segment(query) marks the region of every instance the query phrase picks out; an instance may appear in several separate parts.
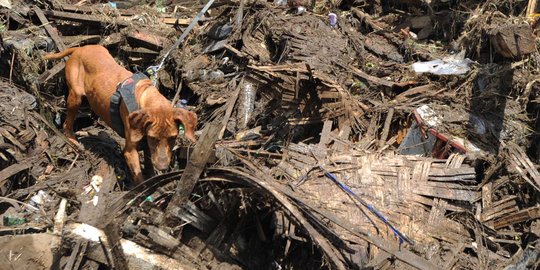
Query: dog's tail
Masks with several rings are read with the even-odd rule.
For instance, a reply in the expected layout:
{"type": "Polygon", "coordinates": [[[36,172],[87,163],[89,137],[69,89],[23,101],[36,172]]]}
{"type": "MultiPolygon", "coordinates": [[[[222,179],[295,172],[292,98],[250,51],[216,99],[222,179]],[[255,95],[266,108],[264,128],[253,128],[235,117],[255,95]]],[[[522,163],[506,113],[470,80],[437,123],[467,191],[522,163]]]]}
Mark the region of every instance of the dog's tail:
{"type": "Polygon", "coordinates": [[[78,49],[78,47],[73,47],[75,48],[69,48],[61,52],[53,54],[48,54],[43,56],[43,59],[47,60],[50,59],[59,59],[64,57],[67,56],[71,55],[74,51],[78,49]]]}

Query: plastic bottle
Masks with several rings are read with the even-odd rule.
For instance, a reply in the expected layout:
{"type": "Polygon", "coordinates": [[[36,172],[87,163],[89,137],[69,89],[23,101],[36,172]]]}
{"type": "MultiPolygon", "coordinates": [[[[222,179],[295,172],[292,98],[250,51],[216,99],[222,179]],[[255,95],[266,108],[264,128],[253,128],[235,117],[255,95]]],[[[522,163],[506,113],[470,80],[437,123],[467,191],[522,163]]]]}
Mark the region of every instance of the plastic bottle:
{"type": "Polygon", "coordinates": [[[246,79],[243,84],[242,92],[241,92],[239,97],[240,105],[238,109],[238,117],[239,121],[238,124],[238,128],[242,129],[246,128],[249,121],[254,110],[255,101],[257,88],[256,83],[251,80],[246,79]]]}

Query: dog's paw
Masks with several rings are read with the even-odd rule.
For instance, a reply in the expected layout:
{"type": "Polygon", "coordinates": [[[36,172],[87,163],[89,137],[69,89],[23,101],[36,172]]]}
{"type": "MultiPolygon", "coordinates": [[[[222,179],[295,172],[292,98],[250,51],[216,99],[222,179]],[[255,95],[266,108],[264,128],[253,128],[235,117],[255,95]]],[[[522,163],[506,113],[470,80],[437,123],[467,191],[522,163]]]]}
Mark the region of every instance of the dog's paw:
{"type": "Polygon", "coordinates": [[[67,139],[74,145],[78,147],[82,147],[82,145],[77,139],[74,134],[66,134],[67,139]]]}

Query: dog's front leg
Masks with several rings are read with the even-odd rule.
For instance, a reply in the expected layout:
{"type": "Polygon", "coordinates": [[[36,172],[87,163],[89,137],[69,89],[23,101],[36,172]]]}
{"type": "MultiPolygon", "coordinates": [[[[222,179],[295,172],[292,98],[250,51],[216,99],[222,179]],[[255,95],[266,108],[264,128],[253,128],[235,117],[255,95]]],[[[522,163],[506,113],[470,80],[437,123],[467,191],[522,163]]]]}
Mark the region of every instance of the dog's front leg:
{"type": "Polygon", "coordinates": [[[144,165],[145,175],[146,173],[147,177],[151,177],[155,175],[154,167],[152,162],[151,159],[151,153],[148,144],[146,144],[143,150],[144,154],[144,165]]]}
{"type": "Polygon", "coordinates": [[[126,139],[126,146],[125,144],[124,154],[126,161],[127,164],[132,174],[135,184],[138,185],[144,181],[144,178],[142,174],[139,157],[137,149],[137,143],[130,142],[126,139]]]}

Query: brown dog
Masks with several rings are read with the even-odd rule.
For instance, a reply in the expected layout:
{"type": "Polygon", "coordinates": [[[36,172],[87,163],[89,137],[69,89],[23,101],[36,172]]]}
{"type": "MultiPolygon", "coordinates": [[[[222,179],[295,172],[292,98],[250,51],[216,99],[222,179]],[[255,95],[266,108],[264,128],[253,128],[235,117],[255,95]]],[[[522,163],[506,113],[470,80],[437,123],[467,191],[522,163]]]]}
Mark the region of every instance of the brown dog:
{"type": "MultiPolygon", "coordinates": [[[[168,168],[171,158],[171,150],[178,134],[178,126],[181,121],[185,128],[185,136],[192,142],[196,141],[194,133],[196,127],[197,117],[195,113],[179,108],[174,108],[171,104],[148,79],[142,79],[135,85],[134,92],[136,103],[140,109],[129,113],[124,100],[120,104],[120,116],[124,126],[124,134],[120,134],[125,138],[124,154],[136,184],[140,184],[143,180],[138,153],[138,145],[146,135],[149,153],[145,153],[145,161],[150,153],[152,163],[155,168],[162,171],[168,168]]],[[[98,45],[90,45],[79,48],[71,48],[59,53],[45,55],[43,59],[57,59],[72,55],[66,63],[65,72],[68,86],[67,115],[64,125],[64,131],[69,138],[76,142],[73,126],[76,114],[82,102],[82,97],[86,96],[92,110],[111,127],[110,98],[116,91],[116,86],[134,74],[117,64],[106,48],[98,45]]]]}

